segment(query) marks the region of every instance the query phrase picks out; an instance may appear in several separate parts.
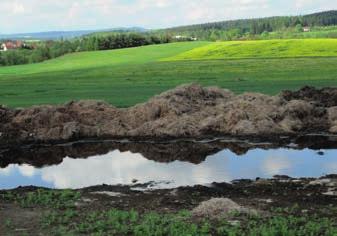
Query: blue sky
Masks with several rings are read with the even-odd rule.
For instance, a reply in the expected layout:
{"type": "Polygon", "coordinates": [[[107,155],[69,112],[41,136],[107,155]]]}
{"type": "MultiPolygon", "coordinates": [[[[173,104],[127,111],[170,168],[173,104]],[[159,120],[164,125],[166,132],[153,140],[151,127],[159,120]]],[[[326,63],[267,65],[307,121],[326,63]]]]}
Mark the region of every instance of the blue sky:
{"type": "Polygon", "coordinates": [[[139,26],[150,28],[159,28],[182,25],[233,19],[259,17],[278,15],[290,15],[305,14],[319,11],[337,9],[337,0],[1,0],[0,17],[0,33],[38,32],[40,31],[63,30],[97,29],[118,27],[139,26]]]}

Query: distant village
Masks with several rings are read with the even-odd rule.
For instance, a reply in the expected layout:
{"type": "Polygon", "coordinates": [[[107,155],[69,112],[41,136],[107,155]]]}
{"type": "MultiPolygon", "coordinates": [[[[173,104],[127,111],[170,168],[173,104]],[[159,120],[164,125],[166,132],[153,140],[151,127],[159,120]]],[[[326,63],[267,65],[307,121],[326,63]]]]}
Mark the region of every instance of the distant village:
{"type": "Polygon", "coordinates": [[[23,47],[23,42],[21,41],[8,41],[3,43],[2,43],[0,47],[1,52],[2,51],[6,51],[11,50],[18,49],[23,47]]]}
{"type": "Polygon", "coordinates": [[[19,40],[10,40],[0,43],[0,51],[4,51],[20,49],[33,49],[36,47],[32,44],[29,44],[29,45],[23,41],[19,40]]]}
{"type": "Polygon", "coordinates": [[[175,37],[174,35],[174,39],[178,41],[196,41],[199,40],[195,37],[189,37],[180,35],[176,35],[175,37]]]}

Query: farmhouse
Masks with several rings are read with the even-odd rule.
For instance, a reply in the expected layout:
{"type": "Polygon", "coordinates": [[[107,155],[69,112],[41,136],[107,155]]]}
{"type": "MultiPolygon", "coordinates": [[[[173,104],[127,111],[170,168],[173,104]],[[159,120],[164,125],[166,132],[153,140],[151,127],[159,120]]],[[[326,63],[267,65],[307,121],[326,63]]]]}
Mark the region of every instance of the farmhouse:
{"type": "Polygon", "coordinates": [[[184,40],[197,41],[197,38],[195,37],[190,37],[179,35],[177,35],[173,37],[177,40],[184,40]]]}
{"type": "Polygon", "coordinates": [[[0,49],[0,51],[5,51],[17,49],[22,48],[24,44],[20,41],[7,41],[9,42],[2,43],[0,49]]]}
{"type": "Polygon", "coordinates": [[[303,32],[310,32],[311,30],[311,28],[309,27],[303,27],[303,32]]]}
{"type": "Polygon", "coordinates": [[[7,51],[8,50],[5,43],[2,43],[0,46],[0,51],[7,51]]]}

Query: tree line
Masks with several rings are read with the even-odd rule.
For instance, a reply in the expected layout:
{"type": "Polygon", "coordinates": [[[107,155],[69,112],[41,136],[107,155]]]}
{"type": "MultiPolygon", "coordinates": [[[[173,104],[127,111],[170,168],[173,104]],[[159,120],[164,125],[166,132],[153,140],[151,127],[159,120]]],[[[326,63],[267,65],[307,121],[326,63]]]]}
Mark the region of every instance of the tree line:
{"type": "Polygon", "coordinates": [[[235,20],[193,25],[166,29],[165,32],[172,34],[179,34],[198,38],[204,40],[221,40],[244,39],[255,39],[257,35],[260,35],[278,31],[289,31],[289,29],[298,30],[304,27],[317,27],[337,25],[337,11],[329,11],[302,16],[266,17],[268,18],[249,19],[235,20]]]}
{"type": "Polygon", "coordinates": [[[69,53],[87,51],[105,50],[126,48],[157,44],[169,43],[175,40],[172,37],[166,34],[156,34],[156,35],[148,33],[113,33],[105,35],[94,34],[71,40],[45,41],[28,43],[26,44],[35,44],[30,48],[22,48],[14,50],[10,50],[0,53],[0,65],[4,66],[35,63],[58,57],[69,53]]]}

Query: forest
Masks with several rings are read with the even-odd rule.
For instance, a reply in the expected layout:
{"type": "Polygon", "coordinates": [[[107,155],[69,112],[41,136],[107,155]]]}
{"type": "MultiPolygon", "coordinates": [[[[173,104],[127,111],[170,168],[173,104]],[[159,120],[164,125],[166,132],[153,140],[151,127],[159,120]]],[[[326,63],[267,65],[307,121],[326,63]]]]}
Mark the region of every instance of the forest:
{"type": "Polygon", "coordinates": [[[166,29],[165,32],[172,34],[179,34],[194,37],[196,37],[201,40],[223,40],[246,39],[257,39],[259,35],[268,35],[268,33],[280,31],[285,32],[301,32],[304,27],[323,27],[335,25],[337,24],[337,11],[328,11],[302,16],[288,16],[274,17],[251,19],[246,19],[227,21],[218,22],[184,26],[166,29]]]}

